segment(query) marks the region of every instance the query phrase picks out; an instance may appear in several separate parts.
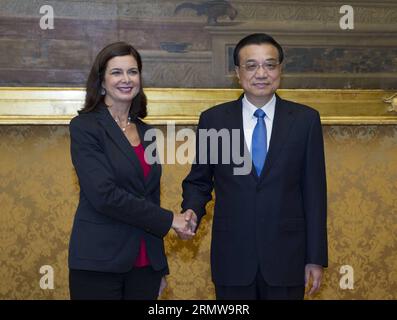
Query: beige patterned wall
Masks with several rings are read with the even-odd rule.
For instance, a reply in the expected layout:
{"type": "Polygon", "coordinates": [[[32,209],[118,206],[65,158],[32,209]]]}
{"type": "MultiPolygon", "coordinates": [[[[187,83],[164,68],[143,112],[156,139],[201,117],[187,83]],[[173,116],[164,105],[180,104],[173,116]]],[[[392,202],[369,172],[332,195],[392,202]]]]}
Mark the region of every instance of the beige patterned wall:
{"type": "MultiPolygon", "coordinates": [[[[78,186],[69,156],[69,135],[67,126],[0,126],[0,299],[68,299],[67,247],[72,220],[78,197],[78,186]],[[42,265],[51,265],[55,271],[55,290],[42,290],[39,285],[40,275],[39,270],[42,265]]],[[[330,265],[326,272],[322,291],[314,298],[319,299],[397,299],[397,126],[324,126],[329,196],[329,247],[330,265]],[[341,276],[339,272],[342,265],[351,265],[354,269],[354,290],[342,290],[338,287],[341,276]]],[[[196,238],[189,242],[180,241],[172,232],[165,238],[170,266],[169,285],[164,294],[163,299],[214,299],[214,291],[210,278],[209,253],[211,214],[207,214],[196,238]]],[[[181,189],[180,184],[189,168],[181,165],[165,165],[162,183],[162,201],[164,206],[179,211],[181,189]]]]}

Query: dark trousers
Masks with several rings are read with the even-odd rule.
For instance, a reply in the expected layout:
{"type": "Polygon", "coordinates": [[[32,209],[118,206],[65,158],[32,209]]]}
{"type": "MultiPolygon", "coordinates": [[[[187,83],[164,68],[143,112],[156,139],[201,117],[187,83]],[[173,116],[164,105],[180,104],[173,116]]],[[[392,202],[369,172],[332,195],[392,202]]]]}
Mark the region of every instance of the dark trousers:
{"type": "Polygon", "coordinates": [[[279,287],[269,286],[265,281],[262,276],[260,271],[258,270],[257,274],[254,281],[251,285],[247,286],[221,286],[215,285],[216,295],[216,300],[302,300],[304,297],[304,293],[305,289],[303,285],[302,286],[286,287],[279,287]]]}
{"type": "Polygon", "coordinates": [[[130,271],[126,273],[112,273],[69,269],[69,282],[70,298],[73,300],[156,300],[158,296],[161,279],[165,272],[163,271],[155,271],[151,266],[140,268],[134,268],[130,271]]]}

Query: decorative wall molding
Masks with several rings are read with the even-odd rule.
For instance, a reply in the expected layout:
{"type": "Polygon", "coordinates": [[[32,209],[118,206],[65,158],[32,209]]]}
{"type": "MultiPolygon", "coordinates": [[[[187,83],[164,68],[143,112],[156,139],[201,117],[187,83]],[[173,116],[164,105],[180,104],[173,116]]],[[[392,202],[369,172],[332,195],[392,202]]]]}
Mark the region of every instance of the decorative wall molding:
{"type": "MultiPolygon", "coordinates": [[[[348,125],[379,124],[397,124],[397,113],[390,109],[387,100],[395,92],[384,90],[351,90],[279,89],[278,94],[283,98],[308,105],[316,109],[320,112],[323,124],[348,125]]],[[[33,88],[1,87],[0,92],[0,125],[66,125],[82,106],[84,100],[85,92],[83,88],[33,88]]],[[[179,125],[187,125],[196,124],[200,113],[210,107],[220,103],[238,98],[241,93],[241,89],[191,89],[169,88],[145,88],[148,99],[148,112],[147,123],[162,125],[172,121],[179,125]]]]}

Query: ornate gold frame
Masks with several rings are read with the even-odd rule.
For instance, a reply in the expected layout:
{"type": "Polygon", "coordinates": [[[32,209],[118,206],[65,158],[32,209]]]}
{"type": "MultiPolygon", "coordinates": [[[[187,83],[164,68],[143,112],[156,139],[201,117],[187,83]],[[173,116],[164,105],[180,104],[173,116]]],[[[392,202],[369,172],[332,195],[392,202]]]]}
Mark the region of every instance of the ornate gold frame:
{"type": "MultiPolygon", "coordinates": [[[[323,124],[359,125],[376,124],[397,124],[396,98],[393,91],[387,90],[349,90],[307,89],[281,89],[277,91],[281,97],[311,106],[320,112],[323,124]]],[[[1,87],[0,92],[0,125],[63,125],[68,124],[71,118],[76,115],[84,100],[84,88],[42,88],[20,87],[1,87]]],[[[192,89],[170,88],[145,88],[148,99],[148,115],[146,119],[148,123],[160,125],[172,121],[179,125],[191,125],[197,123],[200,112],[214,105],[237,98],[242,92],[238,89],[192,89]]]]}

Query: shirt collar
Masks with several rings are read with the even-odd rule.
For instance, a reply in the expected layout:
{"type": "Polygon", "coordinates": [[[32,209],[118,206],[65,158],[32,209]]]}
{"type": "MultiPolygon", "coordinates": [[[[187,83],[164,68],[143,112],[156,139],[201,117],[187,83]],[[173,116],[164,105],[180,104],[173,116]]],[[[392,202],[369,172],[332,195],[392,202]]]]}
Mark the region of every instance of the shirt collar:
{"type": "MultiPolygon", "coordinates": [[[[260,107],[265,113],[267,118],[268,118],[272,121],[274,117],[276,101],[276,97],[274,93],[272,97],[264,106],[260,107]]],[[[243,108],[244,112],[246,112],[251,117],[256,119],[253,114],[258,108],[250,102],[247,98],[245,94],[242,100],[243,108]]]]}

